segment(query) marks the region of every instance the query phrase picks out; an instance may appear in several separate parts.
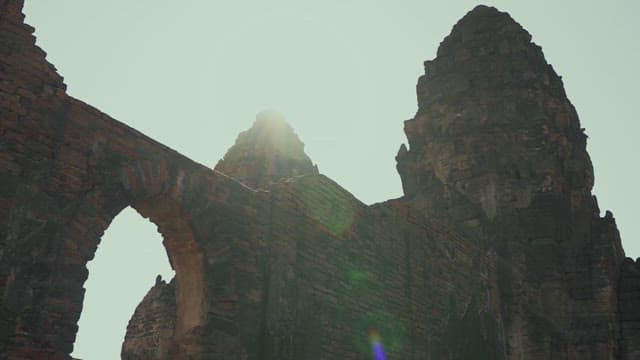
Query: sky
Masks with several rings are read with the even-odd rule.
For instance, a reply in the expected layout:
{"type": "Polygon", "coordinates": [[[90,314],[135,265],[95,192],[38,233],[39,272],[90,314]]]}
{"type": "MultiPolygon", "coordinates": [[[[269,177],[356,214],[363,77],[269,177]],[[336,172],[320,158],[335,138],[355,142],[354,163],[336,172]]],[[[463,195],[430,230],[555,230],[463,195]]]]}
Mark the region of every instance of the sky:
{"type": "MultiPolygon", "coordinates": [[[[412,118],[416,110],[415,83],[423,71],[423,61],[434,58],[439,43],[463,15],[480,3],[473,1],[274,0],[270,1],[165,0],[107,1],[69,0],[25,0],[26,21],[36,28],[37,43],[66,80],[68,93],[206,166],[213,167],[235,140],[238,133],[250,127],[258,111],[274,108],[284,115],[306,145],[305,151],[323,172],[368,205],[403,195],[394,157],[404,141],[403,121],[412,118]]],[[[638,151],[634,142],[640,132],[638,117],[640,46],[637,16],[640,11],[639,1],[504,1],[484,2],[509,13],[530,32],[564,82],[566,90],[589,137],[588,147],[595,169],[595,189],[602,211],[613,210],[628,257],[640,257],[640,225],[634,218],[634,209],[640,202],[638,151]]],[[[97,360],[117,358],[127,322],[135,307],[160,273],[167,280],[172,274],[156,227],[128,207],[117,217],[104,235],[95,259],[89,263],[90,276],[74,356],[97,360]]]]}

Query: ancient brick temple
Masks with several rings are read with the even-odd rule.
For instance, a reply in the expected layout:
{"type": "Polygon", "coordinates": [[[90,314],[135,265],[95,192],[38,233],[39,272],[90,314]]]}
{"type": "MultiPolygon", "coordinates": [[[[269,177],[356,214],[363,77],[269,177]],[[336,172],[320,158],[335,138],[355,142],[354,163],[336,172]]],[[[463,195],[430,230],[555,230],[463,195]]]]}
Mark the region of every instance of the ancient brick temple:
{"type": "Polygon", "coordinates": [[[400,198],[367,206],[317,170],[291,128],[277,117],[262,113],[251,130],[244,132],[214,169],[206,168],[66,94],[64,82],[36,45],[32,27],[23,23],[21,0],[0,0],[0,359],[70,359],[82,306],[87,267],[105,230],[120,211],[129,205],[158,226],[177,277],[168,283],[159,279],[137,308],[129,324],[121,356],[130,359],[371,359],[371,336],[383,343],[389,359],[640,359],[640,264],[625,257],[612,213],[602,216],[592,192],[593,171],[576,111],[567,98],[560,79],[526,31],[507,14],[481,5],[462,18],[440,45],[436,59],[427,62],[417,85],[418,110],[414,118],[403,123],[409,146],[401,146],[396,159],[405,194],[400,198]]]}

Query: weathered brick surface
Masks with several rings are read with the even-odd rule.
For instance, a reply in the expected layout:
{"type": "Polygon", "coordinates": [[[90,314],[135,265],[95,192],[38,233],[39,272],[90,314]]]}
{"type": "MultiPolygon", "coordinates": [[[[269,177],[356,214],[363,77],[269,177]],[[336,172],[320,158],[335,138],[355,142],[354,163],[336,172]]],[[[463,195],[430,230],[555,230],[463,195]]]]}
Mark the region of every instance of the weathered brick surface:
{"type": "Polygon", "coordinates": [[[156,283],[149,291],[137,307],[128,325],[121,353],[121,358],[127,360],[160,359],[170,359],[176,318],[176,294],[175,279],[168,284],[158,276],[156,283]]]}
{"type": "Polygon", "coordinates": [[[507,14],[481,5],[461,19],[441,44],[436,59],[425,62],[425,73],[417,83],[418,108],[415,118],[404,122],[410,148],[401,147],[397,158],[406,200],[430,218],[439,219],[469,239],[474,239],[484,248],[496,253],[498,266],[496,280],[507,347],[505,353],[508,358],[540,359],[544,358],[603,359],[618,355],[617,284],[618,274],[624,255],[617,230],[611,214],[602,219],[592,194],[593,170],[586,149],[586,136],[581,128],[575,109],[566,97],[561,79],[545,60],[540,47],[531,42],[531,36],[507,14]]]}
{"type": "MultiPolygon", "coordinates": [[[[45,52],[34,46],[33,29],[23,24],[20,12],[4,11],[16,3],[3,3],[0,27],[0,100],[0,144],[1,150],[0,225],[0,283],[2,298],[0,352],[11,358],[65,358],[72,350],[84,292],[82,286],[88,274],[85,265],[93,256],[101,236],[115,215],[130,205],[158,225],[177,275],[177,305],[175,347],[186,355],[201,352],[198,329],[206,325],[209,306],[205,297],[208,267],[213,266],[202,253],[218,245],[215,241],[202,242],[212,231],[208,229],[229,226],[228,217],[241,219],[244,212],[252,212],[252,204],[257,197],[247,188],[192,161],[65,94],[65,86],[53,67],[45,61],[45,52]],[[196,227],[191,222],[205,218],[196,227]]],[[[245,228],[235,233],[241,239],[245,228]]]]}
{"type": "Polygon", "coordinates": [[[88,272],[86,266],[111,220],[128,205],[157,224],[177,277],[169,284],[157,283],[142,301],[130,322],[122,352],[123,358],[280,359],[370,359],[369,332],[379,331],[390,359],[635,359],[639,350],[637,265],[625,258],[612,214],[602,217],[591,194],[592,170],[575,110],[566,98],[561,82],[527,33],[507,15],[486,7],[477,7],[453,28],[417,85],[419,112],[405,126],[410,148],[401,148],[397,161],[406,196],[368,207],[316,170],[286,123],[276,137],[262,121],[243,134],[215,170],[206,168],[66,94],[64,82],[34,42],[33,29],[23,23],[20,1],[0,1],[0,340],[0,355],[13,359],[68,359],[73,347],[88,272]]]}
{"type": "Polygon", "coordinates": [[[640,358],[640,261],[627,258],[624,262],[622,267],[619,288],[619,305],[621,333],[620,345],[621,359],[636,359],[640,358]]]}

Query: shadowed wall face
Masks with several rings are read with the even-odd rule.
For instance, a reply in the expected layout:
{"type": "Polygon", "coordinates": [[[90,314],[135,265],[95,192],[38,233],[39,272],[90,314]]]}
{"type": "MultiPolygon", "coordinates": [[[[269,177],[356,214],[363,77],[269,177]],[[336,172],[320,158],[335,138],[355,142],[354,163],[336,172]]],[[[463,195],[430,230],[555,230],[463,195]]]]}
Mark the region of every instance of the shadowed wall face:
{"type": "Polygon", "coordinates": [[[0,71],[7,80],[0,83],[0,131],[2,141],[0,203],[2,326],[0,351],[16,359],[38,358],[67,359],[72,349],[82,304],[86,267],[110,221],[128,205],[157,225],[176,275],[175,284],[157,284],[136,310],[123,351],[124,357],[135,355],[136,325],[154,327],[158,322],[136,323],[157,299],[172,316],[166,316],[173,329],[157,327],[159,344],[143,349],[162,358],[286,359],[359,358],[377,355],[405,359],[443,358],[486,359],[608,358],[621,352],[630,359],[638,352],[637,331],[624,326],[633,325],[634,263],[624,259],[613,216],[600,217],[595,200],[591,198],[591,168],[575,113],[565,98],[561,83],[525,32],[507,15],[489,7],[478,6],[457,24],[418,84],[419,112],[405,127],[411,146],[398,154],[398,166],[407,196],[367,207],[327,177],[318,174],[292,131],[280,123],[277,137],[258,119],[257,125],[242,136],[214,172],[67,95],[62,80],[45,60],[13,2],[4,2],[0,18],[0,71]],[[260,157],[252,172],[234,162],[260,157]],[[506,58],[508,64],[493,66],[506,58]]]}

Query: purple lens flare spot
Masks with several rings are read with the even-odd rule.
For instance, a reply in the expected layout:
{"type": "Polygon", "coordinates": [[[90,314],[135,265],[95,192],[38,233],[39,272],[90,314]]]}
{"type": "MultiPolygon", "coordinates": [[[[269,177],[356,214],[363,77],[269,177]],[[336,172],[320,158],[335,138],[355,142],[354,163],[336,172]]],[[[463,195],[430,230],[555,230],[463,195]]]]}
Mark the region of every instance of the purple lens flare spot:
{"type": "Polygon", "coordinates": [[[386,354],[384,351],[383,345],[380,343],[375,343],[372,345],[374,357],[374,360],[387,360],[386,354]]]}

